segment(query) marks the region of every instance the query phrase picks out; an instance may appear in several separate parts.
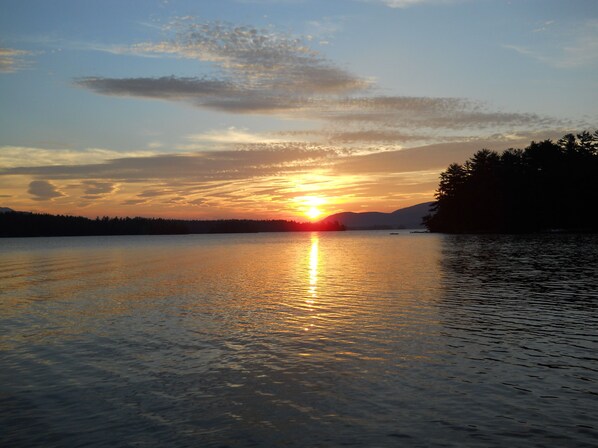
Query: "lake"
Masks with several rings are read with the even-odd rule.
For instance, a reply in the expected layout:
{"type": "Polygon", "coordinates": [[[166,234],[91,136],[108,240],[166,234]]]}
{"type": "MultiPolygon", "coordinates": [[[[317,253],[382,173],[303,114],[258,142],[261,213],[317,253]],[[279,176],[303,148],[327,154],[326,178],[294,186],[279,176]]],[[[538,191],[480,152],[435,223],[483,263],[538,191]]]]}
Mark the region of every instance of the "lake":
{"type": "Polygon", "coordinates": [[[379,231],[365,232],[0,239],[0,445],[9,447],[52,446],[211,447],[462,446],[598,446],[598,235],[459,236],[379,231]]]}

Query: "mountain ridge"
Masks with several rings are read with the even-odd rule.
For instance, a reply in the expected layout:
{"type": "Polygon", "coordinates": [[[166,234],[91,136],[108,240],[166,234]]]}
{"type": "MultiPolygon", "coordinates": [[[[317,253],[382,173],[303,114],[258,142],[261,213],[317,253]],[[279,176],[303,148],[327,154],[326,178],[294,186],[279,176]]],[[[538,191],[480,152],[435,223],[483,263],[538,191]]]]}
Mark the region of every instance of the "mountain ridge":
{"type": "Polygon", "coordinates": [[[353,230],[382,229],[411,228],[420,229],[425,227],[422,222],[423,217],[431,213],[430,207],[435,202],[426,202],[403,208],[388,213],[380,212],[343,212],[330,215],[319,222],[328,222],[337,221],[348,229],[353,230]]]}

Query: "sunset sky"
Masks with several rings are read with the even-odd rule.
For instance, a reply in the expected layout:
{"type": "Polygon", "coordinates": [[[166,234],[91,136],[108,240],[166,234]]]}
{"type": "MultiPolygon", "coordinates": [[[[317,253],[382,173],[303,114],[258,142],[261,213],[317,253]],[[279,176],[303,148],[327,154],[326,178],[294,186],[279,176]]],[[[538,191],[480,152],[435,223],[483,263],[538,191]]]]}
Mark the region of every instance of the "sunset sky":
{"type": "Polygon", "coordinates": [[[388,211],[432,200],[440,172],[451,162],[464,162],[476,149],[523,147],[533,139],[557,138],[567,132],[598,129],[598,0],[284,0],[40,1],[2,0],[0,12],[0,206],[21,210],[90,216],[150,216],[190,218],[315,218],[341,211],[388,211]]]}

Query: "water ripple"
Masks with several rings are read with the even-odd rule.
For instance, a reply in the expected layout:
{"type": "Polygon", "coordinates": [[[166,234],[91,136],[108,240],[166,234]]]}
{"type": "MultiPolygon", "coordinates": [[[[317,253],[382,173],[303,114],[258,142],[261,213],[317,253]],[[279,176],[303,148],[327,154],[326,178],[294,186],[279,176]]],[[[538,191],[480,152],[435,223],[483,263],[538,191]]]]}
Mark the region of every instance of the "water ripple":
{"type": "Polygon", "coordinates": [[[0,446],[23,446],[385,446],[596,446],[598,442],[598,356],[597,237],[589,235],[493,236],[389,235],[385,232],[348,232],[336,234],[274,234],[207,236],[65,238],[4,240],[0,259],[0,446]]]}

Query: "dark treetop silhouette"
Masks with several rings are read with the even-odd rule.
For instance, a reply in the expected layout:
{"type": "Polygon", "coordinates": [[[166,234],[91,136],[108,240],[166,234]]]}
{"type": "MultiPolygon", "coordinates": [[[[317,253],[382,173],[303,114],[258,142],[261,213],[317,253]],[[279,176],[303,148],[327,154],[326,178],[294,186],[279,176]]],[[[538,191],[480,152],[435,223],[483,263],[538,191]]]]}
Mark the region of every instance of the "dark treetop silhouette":
{"type": "Polygon", "coordinates": [[[317,223],[280,220],[219,220],[207,221],[142,218],[110,218],[106,217],[93,219],[83,217],[17,212],[0,213],[0,237],[59,236],[110,235],[186,234],[225,233],[278,232],[301,231],[331,231],[344,230],[344,226],[337,222],[317,223]]]}
{"type": "Polygon", "coordinates": [[[463,164],[451,164],[441,175],[435,203],[432,207],[434,213],[423,219],[425,224],[431,232],[462,233],[481,233],[486,232],[515,233],[551,231],[598,231],[598,219],[594,209],[598,203],[598,130],[593,133],[585,132],[576,135],[568,134],[556,142],[549,140],[534,142],[524,149],[508,149],[501,154],[485,149],[479,151],[463,164]]]}

